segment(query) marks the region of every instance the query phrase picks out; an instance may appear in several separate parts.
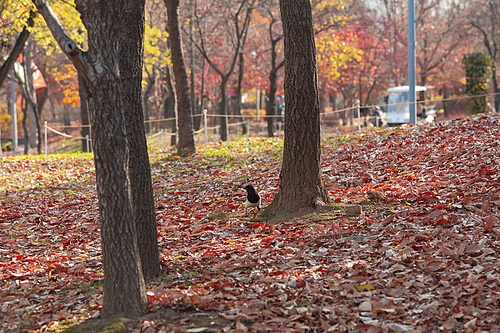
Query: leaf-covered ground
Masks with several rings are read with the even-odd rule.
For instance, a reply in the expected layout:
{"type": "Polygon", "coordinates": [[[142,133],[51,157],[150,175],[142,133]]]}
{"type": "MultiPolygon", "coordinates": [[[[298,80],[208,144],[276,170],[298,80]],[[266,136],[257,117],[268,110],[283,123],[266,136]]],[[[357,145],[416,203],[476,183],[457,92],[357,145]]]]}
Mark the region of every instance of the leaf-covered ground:
{"type": "MultiPolygon", "coordinates": [[[[323,178],[334,202],[330,209],[274,225],[246,217],[244,209],[234,198],[245,197],[240,185],[250,181],[259,191],[266,207],[277,191],[282,140],[253,138],[198,147],[197,155],[187,158],[174,157],[167,152],[151,153],[163,276],[148,284],[149,310],[145,316],[124,324],[134,332],[206,331],[333,332],[432,332],[500,332],[500,225],[500,116],[491,115],[417,127],[412,126],[336,136],[323,142],[323,178]],[[360,204],[364,210],[360,216],[345,216],[341,203],[360,204]]],[[[96,323],[102,299],[102,272],[97,204],[92,161],[89,155],[0,158],[0,332],[57,331],[83,321],[96,323]]]]}

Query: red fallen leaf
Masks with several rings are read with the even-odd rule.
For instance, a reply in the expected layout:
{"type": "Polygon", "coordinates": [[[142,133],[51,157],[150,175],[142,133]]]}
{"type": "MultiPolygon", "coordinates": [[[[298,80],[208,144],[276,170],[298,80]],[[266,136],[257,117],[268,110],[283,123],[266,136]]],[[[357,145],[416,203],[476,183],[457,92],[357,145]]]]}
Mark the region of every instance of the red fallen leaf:
{"type": "Polygon", "coordinates": [[[379,332],[383,332],[383,330],[381,327],[373,325],[367,324],[357,324],[354,328],[358,330],[369,332],[373,332],[375,333],[379,332]]]}
{"type": "Polygon", "coordinates": [[[273,328],[270,326],[263,323],[255,323],[251,325],[250,328],[251,329],[255,331],[273,331],[273,328]]]}
{"type": "Polygon", "coordinates": [[[261,243],[270,243],[274,241],[274,237],[268,237],[263,239],[262,238],[261,243]]]}
{"type": "Polygon", "coordinates": [[[426,271],[427,270],[433,271],[437,271],[445,268],[442,262],[440,261],[433,261],[429,263],[425,266],[426,271]]]}
{"type": "Polygon", "coordinates": [[[383,220],[385,221],[382,221],[381,225],[384,226],[386,226],[394,220],[394,215],[391,215],[387,217],[383,220]]]}
{"type": "Polygon", "coordinates": [[[442,252],[446,255],[452,257],[456,257],[456,253],[450,249],[446,248],[448,247],[443,246],[439,246],[439,248],[441,251],[442,252]]]}
{"type": "Polygon", "coordinates": [[[266,275],[272,276],[279,275],[289,275],[289,273],[285,271],[282,270],[278,270],[278,271],[271,272],[266,275]]]}
{"type": "Polygon", "coordinates": [[[493,215],[490,215],[490,216],[486,222],[484,229],[485,232],[492,232],[493,230],[495,219],[493,215]]]}
{"type": "Polygon", "coordinates": [[[478,255],[482,253],[482,249],[484,248],[475,244],[472,244],[468,246],[467,247],[464,252],[464,253],[469,254],[473,254],[478,255]]]}
{"type": "Polygon", "coordinates": [[[210,230],[215,230],[215,227],[211,226],[207,226],[209,225],[205,226],[204,226],[196,229],[192,231],[192,234],[201,233],[199,232],[210,230]]]}
{"type": "Polygon", "coordinates": [[[448,225],[452,224],[451,221],[445,218],[442,218],[436,221],[436,225],[448,225]]]}
{"type": "Polygon", "coordinates": [[[245,325],[240,322],[240,319],[238,319],[236,323],[236,330],[244,332],[247,332],[248,330],[248,329],[245,325]]]}

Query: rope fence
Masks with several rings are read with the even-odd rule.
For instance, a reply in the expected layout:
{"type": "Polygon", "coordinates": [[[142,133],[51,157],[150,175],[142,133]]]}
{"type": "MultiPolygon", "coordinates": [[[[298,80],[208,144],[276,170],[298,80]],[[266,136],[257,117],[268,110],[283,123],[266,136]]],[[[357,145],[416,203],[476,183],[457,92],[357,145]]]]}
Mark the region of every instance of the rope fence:
{"type": "MultiPolygon", "coordinates": [[[[215,119],[226,118],[226,128],[236,127],[236,135],[240,137],[240,127],[246,124],[246,133],[249,138],[250,136],[251,121],[257,120],[257,125],[264,134],[266,130],[266,123],[265,119],[270,118],[283,119],[284,114],[276,115],[264,115],[261,119],[256,115],[232,115],[210,114],[206,109],[200,114],[192,115],[190,118],[203,117],[203,125],[197,130],[193,132],[194,135],[204,133],[204,141],[208,143],[208,131],[213,131],[218,135],[222,125],[208,126],[208,117],[215,119]],[[244,118],[244,121],[227,123],[228,120],[234,118],[244,118]]],[[[392,106],[410,105],[410,102],[380,104],[360,106],[359,99],[354,106],[325,112],[321,113],[321,126],[322,136],[325,137],[323,119],[327,115],[350,111],[357,110],[358,126],[358,131],[361,131],[361,119],[360,108],[370,109],[379,108],[386,108],[392,106]]],[[[55,133],[57,135],[72,139],[86,140],[87,152],[90,152],[90,148],[91,138],[87,135],[86,137],[74,136],[62,132],[51,127],[45,121],[45,155],[48,151],[47,146],[47,141],[48,131],[55,133]]],[[[481,95],[467,96],[462,96],[438,99],[433,99],[421,101],[415,101],[414,104],[418,104],[433,103],[474,98],[500,95],[500,93],[490,93],[481,95]]],[[[178,132],[168,132],[161,129],[156,133],[151,135],[147,135],[147,140],[154,139],[160,137],[160,146],[163,147],[164,136],[177,136],[178,132]]],[[[157,123],[177,120],[176,116],[171,118],[157,119],[151,119],[143,122],[146,123],[157,123]]],[[[66,129],[77,128],[90,128],[90,125],[70,125],[68,126],[58,126],[58,128],[66,129]]],[[[282,132],[282,122],[277,122],[278,137],[280,137],[282,132]]]]}

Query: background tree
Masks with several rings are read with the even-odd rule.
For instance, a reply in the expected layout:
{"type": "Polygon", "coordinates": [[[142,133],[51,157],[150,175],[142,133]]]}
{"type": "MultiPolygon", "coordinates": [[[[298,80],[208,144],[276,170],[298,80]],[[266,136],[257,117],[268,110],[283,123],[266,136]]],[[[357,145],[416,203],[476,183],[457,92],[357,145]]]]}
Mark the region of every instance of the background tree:
{"type": "Polygon", "coordinates": [[[284,65],[284,59],[278,57],[278,52],[279,50],[278,45],[283,37],[283,31],[281,25],[281,21],[280,14],[276,7],[277,7],[278,1],[271,1],[270,5],[267,9],[268,25],[268,36],[270,43],[270,65],[268,78],[269,82],[269,88],[267,91],[267,97],[266,110],[268,137],[274,137],[274,123],[277,105],[276,98],[276,93],[278,89],[278,81],[277,83],[278,72],[284,65]]]}
{"type": "MultiPolygon", "coordinates": [[[[88,40],[89,50],[85,52],[78,48],[75,42],[67,35],[52,11],[46,0],[35,0],[35,4],[63,51],[73,63],[85,82],[87,100],[92,125],[94,156],[101,228],[101,239],[105,277],[103,309],[101,314],[105,317],[116,314],[135,315],[142,313],[147,305],[144,280],[141,269],[141,261],[138,247],[137,234],[129,192],[127,136],[127,121],[123,102],[124,98],[121,75],[125,65],[120,62],[120,55],[124,20],[131,20],[135,17],[123,16],[135,2],[114,0],[89,4],[85,1],[75,1],[76,7],[88,32],[88,40]]],[[[140,26],[143,22],[128,22],[140,26]]],[[[129,37],[138,35],[129,33],[129,37]]],[[[130,42],[143,43],[135,40],[130,42]]]]}
{"type": "Polygon", "coordinates": [[[167,24],[169,36],[169,41],[171,53],[172,66],[175,79],[175,89],[177,97],[177,115],[178,141],[177,145],[179,153],[186,154],[193,154],[196,150],[194,142],[192,119],[190,115],[192,107],[192,102],[190,94],[189,85],[184,59],[181,32],[179,24],[179,0],[164,0],[167,10],[168,20],[167,24]]]}
{"type": "Polygon", "coordinates": [[[320,127],[317,65],[311,4],[308,0],[292,0],[288,1],[280,0],[280,5],[284,37],[285,79],[285,133],[282,168],[280,174],[280,181],[279,190],[272,203],[264,212],[264,216],[275,216],[285,212],[290,213],[306,208],[315,208],[330,202],[321,178],[320,157],[320,127]]]}
{"type": "Polygon", "coordinates": [[[476,52],[465,56],[464,55],[463,62],[465,69],[467,81],[466,89],[469,96],[476,96],[468,98],[469,113],[474,114],[487,112],[489,111],[487,99],[486,95],[489,89],[489,76],[492,72],[491,68],[494,63],[490,57],[479,52],[476,52]]]}
{"type": "Polygon", "coordinates": [[[251,16],[256,0],[242,0],[240,1],[221,1],[219,6],[215,4],[203,11],[194,11],[194,17],[198,34],[196,40],[193,36],[192,42],[208,63],[220,77],[219,92],[219,104],[218,109],[220,117],[220,137],[222,141],[228,140],[227,119],[227,84],[231,75],[233,72],[240,52],[244,46],[250,24],[251,16]],[[210,23],[207,26],[201,23],[202,20],[210,23]],[[219,53],[219,57],[215,58],[215,53],[219,53]],[[211,30],[211,34],[206,32],[211,30]]]}
{"type": "Polygon", "coordinates": [[[20,54],[21,54],[30,35],[30,30],[34,25],[34,12],[30,12],[30,13],[27,19],[26,24],[23,28],[20,34],[19,34],[11,51],[7,58],[0,68],[0,86],[2,86],[7,76],[11,71],[20,54]]]}
{"type": "Polygon", "coordinates": [[[496,111],[500,110],[500,72],[496,69],[500,67],[500,5],[498,1],[488,0],[471,0],[466,2],[466,15],[468,22],[475,32],[475,37],[482,42],[483,45],[478,45],[478,47],[486,52],[493,61],[492,68],[492,87],[495,94],[494,102],[496,111]]]}

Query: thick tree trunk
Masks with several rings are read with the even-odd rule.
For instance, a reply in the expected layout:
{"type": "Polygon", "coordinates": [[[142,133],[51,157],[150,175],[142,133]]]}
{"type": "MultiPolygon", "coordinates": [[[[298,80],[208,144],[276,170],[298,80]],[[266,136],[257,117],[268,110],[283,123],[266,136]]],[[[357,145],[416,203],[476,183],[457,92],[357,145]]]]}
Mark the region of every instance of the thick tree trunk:
{"type": "MultiPolygon", "coordinates": [[[[81,129],[81,137],[86,138],[88,134],[90,140],[90,127],[88,110],[86,100],[84,84],[81,78],[80,74],[78,74],[79,89],[80,103],[80,114],[82,126],[81,129]]],[[[82,138],[82,151],[87,153],[87,140],[82,138]]],[[[92,151],[91,145],[91,140],[89,143],[89,150],[92,151]]]]}
{"type": "MultiPolygon", "coordinates": [[[[148,303],[138,247],[136,227],[129,193],[130,185],[128,174],[129,164],[126,127],[127,118],[132,114],[125,114],[124,98],[131,98],[123,95],[122,75],[131,75],[124,72],[119,62],[123,32],[122,21],[136,18],[123,16],[135,3],[125,0],[109,0],[105,2],[93,2],[91,6],[86,0],[75,0],[76,8],[81,14],[82,21],[88,31],[88,52],[82,52],[63,30],[46,0],[35,0],[34,3],[63,51],[73,63],[85,82],[87,102],[92,126],[94,157],[101,229],[101,240],[104,274],[104,295],[102,313],[103,317],[120,314],[131,316],[142,314],[148,303]]],[[[142,22],[129,22],[131,27],[142,22]]],[[[140,84],[134,88],[141,90],[140,84]]]]}
{"type": "Polygon", "coordinates": [[[121,79],[123,90],[123,107],[125,111],[125,122],[128,141],[129,169],[129,176],[133,214],[137,232],[137,238],[143,275],[145,279],[152,279],[160,274],[160,265],[155,212],[151,173],[145,133],[141,93],[143,60],[144,52],[143,47],[145,24],[144,12],[145,0],[132,0],[127,2],[124,7],[124,19],[121,24],[123,33],[121,37],[119,62],[121,79]]]}
{"type": "Polygon", "coordinates": [[[289,214],[307,208],[316,208],[330,202],[321,178],[320,155],[320,124],[318,86],[316,55],[311,5],[309,0],[280,0],[280,5],[284,36],[285,80],[284,81],[286,110],[285,115],[285,130],[283,160],[280,176],[279,191],[269,208],[264,212],[265,216],[278,216],[285,212],[289,214]]]}
{"type": "Polygon", "coordinates": [[[188,78],[184,61],[184,56],[182,46],[182,37],[181,37],[178,17],[179,13],[179,0],[164,0],[167,10],[169,39],[174,75],[176,83],[175,86],[178,101],[177,110],[178,134],[178,152],[184,154],[192,154],[196,151],[194,142],[191,112],[192,103],[190,95],[188,78]]]}

